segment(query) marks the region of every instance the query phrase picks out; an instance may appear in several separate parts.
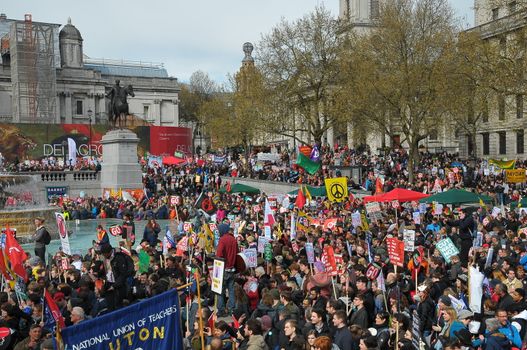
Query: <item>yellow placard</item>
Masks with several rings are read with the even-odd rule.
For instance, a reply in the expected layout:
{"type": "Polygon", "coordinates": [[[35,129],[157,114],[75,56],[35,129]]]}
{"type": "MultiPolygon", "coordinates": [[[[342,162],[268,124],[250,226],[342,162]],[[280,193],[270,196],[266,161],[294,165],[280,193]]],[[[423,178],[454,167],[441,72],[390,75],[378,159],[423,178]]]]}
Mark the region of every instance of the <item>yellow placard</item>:
{"type": "Polygon", "coordinates": [[[506,174],[506,182],[511,183],[522,183],[526,182],[526,174],[525,169],[511,169],[505,170],[506,174]]]}
{"type": "Polygon", "coordinates": [[[348,198],[347,177],[340,177],[338,178],[329,178],[325,179],[325,183],[327,195],[328,199],[333,202],[341,202],[347,200],[348,198]]]}

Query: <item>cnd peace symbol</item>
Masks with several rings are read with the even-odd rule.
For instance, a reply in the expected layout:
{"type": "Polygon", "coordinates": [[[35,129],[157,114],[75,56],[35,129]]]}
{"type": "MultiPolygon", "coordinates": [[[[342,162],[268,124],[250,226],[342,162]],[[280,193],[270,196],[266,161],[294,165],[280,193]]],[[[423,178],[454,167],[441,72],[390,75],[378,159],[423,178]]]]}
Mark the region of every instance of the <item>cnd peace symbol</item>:
{"type": "Polygon", "coordinates": [[[336,199],[342,199],[344,196],[344,189],[342,185],[338,183],[334,183],[336,184],[331,185],[330,190],[331,195],[336,199]]]}

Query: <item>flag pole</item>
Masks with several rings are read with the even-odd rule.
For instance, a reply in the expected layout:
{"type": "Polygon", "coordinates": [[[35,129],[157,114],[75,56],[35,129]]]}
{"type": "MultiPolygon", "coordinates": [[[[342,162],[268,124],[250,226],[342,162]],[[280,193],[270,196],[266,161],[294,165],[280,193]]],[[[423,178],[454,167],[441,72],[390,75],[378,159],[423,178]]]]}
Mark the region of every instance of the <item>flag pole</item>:
{"type": "Polygon", "coordinates": [[[199,324],[199,329],[201,344],[201,349],[205,349],[204,333],[203,326],[202,308],[201,303],[201,297],[200,284],[198,279],[196,284],[197,286],[198,304],[199,324]]]}

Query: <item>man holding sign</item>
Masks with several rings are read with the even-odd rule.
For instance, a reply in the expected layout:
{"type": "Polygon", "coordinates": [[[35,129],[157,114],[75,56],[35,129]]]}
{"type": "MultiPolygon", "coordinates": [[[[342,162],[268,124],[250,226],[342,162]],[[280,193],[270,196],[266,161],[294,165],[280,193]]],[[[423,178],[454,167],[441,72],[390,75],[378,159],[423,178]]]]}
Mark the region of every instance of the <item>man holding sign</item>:
{"type": "Polygon", "coordinates": [[[234,284],[236,255],[238,254],[238,245],[231,228],[228,224],[220,224],[218,227],[220,237],[217,248],[217,257],[225,260],[225,266],[223,280],[223,287],[224,293],[220,294],[218,300],[218,317],[222,317],[226,316],[225,309],[225,289],[228,289],[228,304],[227,308],[229,312],[234,311],[235,307],[234,284]]]}

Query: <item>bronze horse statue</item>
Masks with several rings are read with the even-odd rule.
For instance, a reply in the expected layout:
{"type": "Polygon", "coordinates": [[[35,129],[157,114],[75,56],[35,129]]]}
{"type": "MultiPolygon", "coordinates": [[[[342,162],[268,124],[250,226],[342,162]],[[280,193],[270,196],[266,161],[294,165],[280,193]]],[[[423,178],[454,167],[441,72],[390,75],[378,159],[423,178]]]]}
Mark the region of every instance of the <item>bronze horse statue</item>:
{"type": "Polygon", "coordinates": [[[135,97],[135,94],[132,85],[128,85],[125,87],[120,87],[117,81],[115,85],[107,95],[112,97],[110,102],[108,111],[109,121],[114,128],[119,127],[119,128],[126,127],[126,125],[122,125],[123,119],[126,120],[126,117],[129,113],[129,108],[127,100],[127,96],[135,97]]]}

